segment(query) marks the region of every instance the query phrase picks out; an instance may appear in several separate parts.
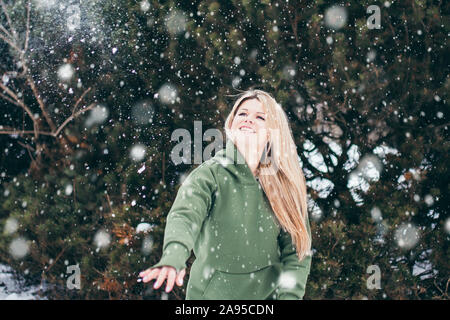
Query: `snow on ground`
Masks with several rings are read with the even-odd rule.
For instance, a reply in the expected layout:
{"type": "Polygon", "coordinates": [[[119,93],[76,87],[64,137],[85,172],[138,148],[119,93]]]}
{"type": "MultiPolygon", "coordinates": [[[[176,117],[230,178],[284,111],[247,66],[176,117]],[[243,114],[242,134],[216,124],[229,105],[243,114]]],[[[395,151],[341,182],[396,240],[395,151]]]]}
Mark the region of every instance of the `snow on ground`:
{"type": "Polygon", "coordinates": [[[32,286],[26,287],[23,283],[23,281],[16,280],[13,274],[13,269],[6,265],[0,264],[0,300],[31,300],[42,299],[36,294],[39,290],[39,286],[32,286]]]}

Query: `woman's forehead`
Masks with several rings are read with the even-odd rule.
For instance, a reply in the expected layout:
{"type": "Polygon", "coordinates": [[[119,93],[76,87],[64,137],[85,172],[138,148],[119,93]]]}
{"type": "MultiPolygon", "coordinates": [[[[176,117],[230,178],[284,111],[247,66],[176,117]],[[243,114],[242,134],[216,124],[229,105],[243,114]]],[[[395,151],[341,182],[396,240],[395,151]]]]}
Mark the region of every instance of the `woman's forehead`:
{"type": "Polygon", "coordinates": [[[242,102],[238,109],[239,110],[256,111],[254,112],[266,114],[265,113],[264,107],[263,105],[258,99],[254,98],[246,100],[243,102],[242,102]]]}

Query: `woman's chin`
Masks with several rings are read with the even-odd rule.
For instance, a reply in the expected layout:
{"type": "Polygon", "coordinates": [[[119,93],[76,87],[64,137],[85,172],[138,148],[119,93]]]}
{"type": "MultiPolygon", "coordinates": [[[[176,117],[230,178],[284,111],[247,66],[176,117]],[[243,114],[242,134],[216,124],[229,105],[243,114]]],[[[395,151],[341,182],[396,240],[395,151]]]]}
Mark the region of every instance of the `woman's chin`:
{"type": "Polygon", "coordinates": [[[236,138],[252,140],[257,138],[258,135],[255,132],[245,131],[236,130],[234,133],[234,134],[236,138]]]}

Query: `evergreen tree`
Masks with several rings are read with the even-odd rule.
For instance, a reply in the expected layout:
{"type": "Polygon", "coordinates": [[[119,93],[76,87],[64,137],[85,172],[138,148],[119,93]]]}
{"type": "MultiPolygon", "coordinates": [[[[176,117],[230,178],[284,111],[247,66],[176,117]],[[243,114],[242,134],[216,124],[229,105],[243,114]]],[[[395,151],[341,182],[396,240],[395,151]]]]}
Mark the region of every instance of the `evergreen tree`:
{"type": "Polygon", "coordinates": [[[194,137],[194,121],[201,121],[202,133],[210,128],[222,128],[238,90],[256,87],[272,92],[288,114],[307,181],[314,255],[304,299],[448,299],[449,257],[448,94],[448,3],[432,1],[391,2],[351,1],[336,4],[324,1],[101,1],[2,1],[0,36],[1,71],[0,103],[4,115],[0,123],[1,176],[0,201],[0,260],[26,276],[29,281],[49,284],[46,295],[53,298],[108,299],[183,299],[186,289],[177,287],[168,295],[137,282],[138,272],[159,261],[166,217],[182,179],[195,165],[191,163],[173,164],[169,154],[178,141],[170,140],[175,129],[186,128],[194,137]],[[67,266],[78,264],[81,274],[81,289],[67,289],[67,266]]]}

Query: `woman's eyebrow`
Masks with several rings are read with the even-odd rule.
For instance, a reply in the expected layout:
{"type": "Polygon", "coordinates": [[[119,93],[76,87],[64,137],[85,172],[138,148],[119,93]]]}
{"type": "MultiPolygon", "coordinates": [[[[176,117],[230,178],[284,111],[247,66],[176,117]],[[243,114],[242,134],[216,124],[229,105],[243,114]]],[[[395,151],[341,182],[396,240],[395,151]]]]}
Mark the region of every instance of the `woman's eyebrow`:
{"type": "MultiPolygon", "coordinates": [[[[244,110],[248,111],[248,109],[244,108],[243,108],[239,110],[244,110]]],[[[256,113],[260,113],[265,115],[265,113],[263,112],[258,112],[256,113]]]]}

